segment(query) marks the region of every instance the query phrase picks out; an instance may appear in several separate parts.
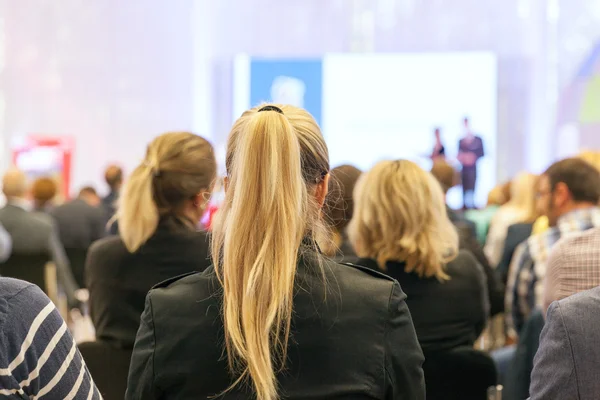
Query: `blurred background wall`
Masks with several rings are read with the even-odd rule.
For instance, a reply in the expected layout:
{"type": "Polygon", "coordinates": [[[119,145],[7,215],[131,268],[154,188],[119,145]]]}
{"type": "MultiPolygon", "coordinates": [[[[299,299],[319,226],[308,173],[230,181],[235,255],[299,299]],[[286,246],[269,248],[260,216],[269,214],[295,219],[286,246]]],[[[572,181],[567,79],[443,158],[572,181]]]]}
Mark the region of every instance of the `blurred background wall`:
{"type": "Polygon", "coordinates": [[[221,144],[231,125],[232,95],[232,56],[243,53],[259,56],[294,57],[319,56],[327,52],[401,52],[492,51],[498,56],[498,128],[497,159],[499,180],[510,176],[524,168],[543,169],[558,151],[554,132],[560,94],[571,84],[581,64],[600,37],[600,2],[581,0],[508,0],[491,2],[475,0],[176,0],[109,0],[95,1],[73,0],[0,0],[0,133],[3,140],[4,168],[9,162],[10,145],[29,133],[71,135],[76,139],[72,187],[101,182],[100,172],[108,161],[120,161],[128,170],[139,160],[150,137],[167,130],[188,129],[212,138],[216,144],[221,144]]]}

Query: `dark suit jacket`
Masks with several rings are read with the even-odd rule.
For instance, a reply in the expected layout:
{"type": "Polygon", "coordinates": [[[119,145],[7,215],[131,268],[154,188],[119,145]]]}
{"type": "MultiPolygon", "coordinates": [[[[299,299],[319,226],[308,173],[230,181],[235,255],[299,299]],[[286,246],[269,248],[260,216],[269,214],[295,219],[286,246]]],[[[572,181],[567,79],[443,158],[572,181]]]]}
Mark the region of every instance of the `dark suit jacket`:
{"type": "Polygon", "coordinates": [[[103,237],[105,233],[105,218],[103,210],[92,206],[80,199],[75,199],[53,209],[50,213],[56,220],[61,240],[66,249],[86,249],[95,241],[103,237]]]}
{"type": "MultiPolygon", "coordinates": [[[[425,354],[448,350],[463,346],[472,346],[484,329],[488,317],[489,307],[485,275],[481,267],[469,252],[461,250],[456,258],[446,265],[446,272],[451,278],[447,281],[441,282],[435,278],[421,278],[415,273],[405,271],[405,262],[388,262],[384,273],[397,280],[407,296],[407,303],[412,315],[416,331],[422,348],[425,354]]],[[[379,270],[378,264],[372,259],[361,259],[356,264],[379,270]]]]}
{"type": "Polygon", "coordinates": [[[533,227],[533,223],[520,223],[512,225],[508,228],[504,246],[503,254],[500,262],[496,268],[496,272],[502,281],[505,286],[508,278],[510,264],[511,264],[514,253],[519,244],[528,239],[532,232],[533,227]]]}
{"type": "MultiPolygon", "coordinates": [[[[420,400],[426,398],[422,366],[424,358],[418,343],[404,295],[398,284],[384,275],[363,268],[340,265],[308,250],[302,251],[297,270],[291,334],[285,371],[277,374],[282,399],[401,399],[420,400]],[[327,284],[326,288],[318,263],[323,263],[327,284]]],[[[208,399],[228,388],[232,381],[223,347],[223,337],[221,289],[213,268],[204,272],[165,282],[149,293],[131,363],[126,399],[208,399]]],[[[253,397],[242,385],[218,399],[249,399],[253,397]]]]}
{"type": "Polygon", "coordinates": [[[95,243],[90,247],[86,264],[86,281],[90,294],[90,311],[98,339],[110,342],[120,348],[132,348],[147,293],[154,285],[169,278],[194,271],[202,271],[210,265],[208,253],[208,236],[203,232],[197,232],[178,222],[162,220],[155,234],[135,253],[129,253],[119,236],[106,237],[95,243]]]}
{"type": "Polygon", "coordinates": [[[12,240],[12,255],[47,255],[49,261],[53,261],[56,266],[59,283],[63,286],[71,306],[75,306],[78,302],[75,298],[75,291],[79,288],[72,274],[66,254],[58,234],[55,222],[51,216],[43,213],[27,211],[20,206],[8,203],[4,208],[0,209],[0,222],[11,236],[12,240]]]}

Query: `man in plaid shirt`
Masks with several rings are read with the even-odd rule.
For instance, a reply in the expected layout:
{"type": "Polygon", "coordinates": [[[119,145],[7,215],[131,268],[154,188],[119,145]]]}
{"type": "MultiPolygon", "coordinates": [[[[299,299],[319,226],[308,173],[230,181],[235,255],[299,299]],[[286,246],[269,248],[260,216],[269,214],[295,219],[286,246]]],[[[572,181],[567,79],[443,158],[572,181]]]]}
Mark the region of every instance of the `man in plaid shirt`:
{"type": "Polygon", "coordinates": [[[600,226],[600,209],[598,205],[600,198],[600,173],[590,164],[578,158],[571,158],[554,163],[540,178],[538,186],[538,200],[549,220],[550,229],[542,233],[531,237],[517,248],[511,264],[506,299],[507,323],[512,333],[518,333],[534,308],[544,306],[544,283],[548,258],[550,251],[560,238],[600,226]]]}

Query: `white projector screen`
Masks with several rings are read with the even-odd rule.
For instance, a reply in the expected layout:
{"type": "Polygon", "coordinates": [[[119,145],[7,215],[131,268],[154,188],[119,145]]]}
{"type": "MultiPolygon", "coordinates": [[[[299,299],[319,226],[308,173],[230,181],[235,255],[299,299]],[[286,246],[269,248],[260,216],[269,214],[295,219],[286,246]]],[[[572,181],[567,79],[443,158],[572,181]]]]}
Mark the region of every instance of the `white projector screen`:
{"type": "MultiPolygon", "coordinates": [[[[475,200],[478,205],[484,205],[488,191],[496,184],[496,146],[497,76],[496,57],[491,53],[470,53],[355,54],[328,54],[317,60],[292,60],[268,60],[242,56],[236,58],[234,82],[234,117],[238,117],[243,109],[256,105],[257,100],[272,101],[268,97],[283,75],[303,90],[294,92],[292,98],[298,98],[307,109],[317,115],[329,148],[332,168],[347,162],[367,171],[378,160],[405,158],[418,162],[423,168],[429,169],[431,165],[430,155],[434,144],[433,129],[439,127],[448,160],[458,166],[456,159],[459,139],[464,135],[463,119],[468,116],[472,131],[482,138],[486,155],[478,162],[478,174],[475,200]],[[265,62],[272,62],[272,71],[265,72],[265,62]],[[255,65],[255,78],[251,65],[255,65]]],[[[450,191],[447,202],[454,208],[462,207],[462,190],[458,187],[450,191]]]]}

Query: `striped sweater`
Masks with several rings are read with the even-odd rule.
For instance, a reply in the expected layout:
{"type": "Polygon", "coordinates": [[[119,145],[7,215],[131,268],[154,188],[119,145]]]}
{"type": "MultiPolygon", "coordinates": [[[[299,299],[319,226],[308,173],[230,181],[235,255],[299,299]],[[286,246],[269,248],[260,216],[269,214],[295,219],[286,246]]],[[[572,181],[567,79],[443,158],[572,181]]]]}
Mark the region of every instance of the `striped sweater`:
{"type": "Polygon", "coordinates": [[[102,399],[64,321],[52,303],[38,287],[27,282],[6,278],[0,278],[0,399],[102,399]]]}

